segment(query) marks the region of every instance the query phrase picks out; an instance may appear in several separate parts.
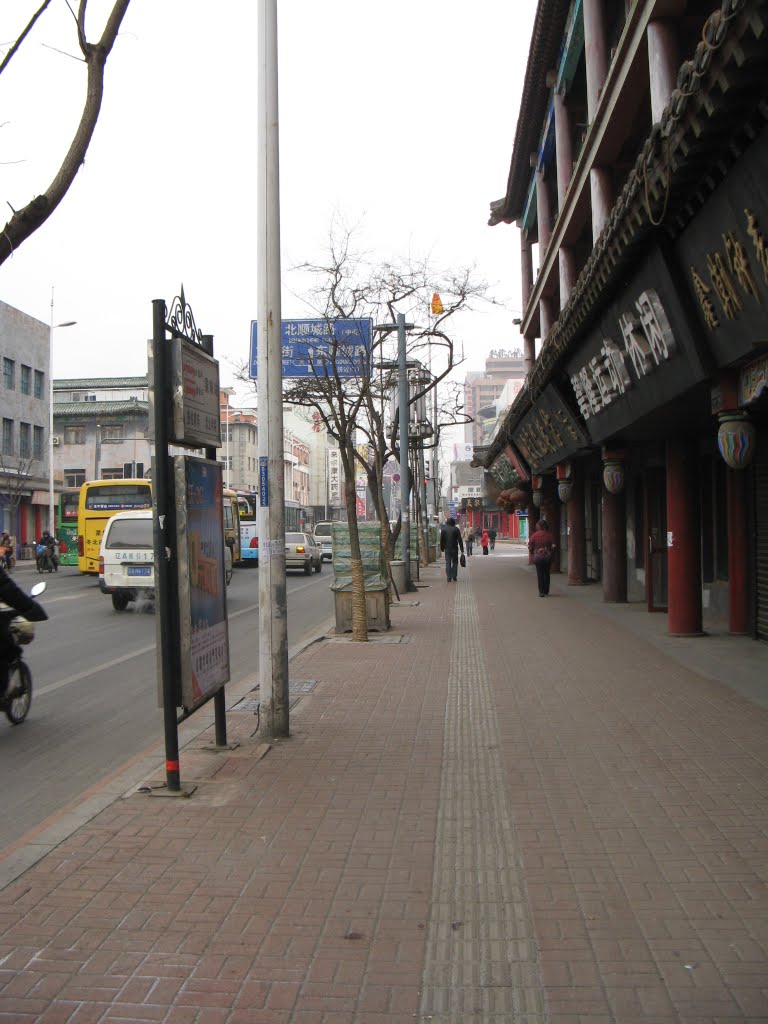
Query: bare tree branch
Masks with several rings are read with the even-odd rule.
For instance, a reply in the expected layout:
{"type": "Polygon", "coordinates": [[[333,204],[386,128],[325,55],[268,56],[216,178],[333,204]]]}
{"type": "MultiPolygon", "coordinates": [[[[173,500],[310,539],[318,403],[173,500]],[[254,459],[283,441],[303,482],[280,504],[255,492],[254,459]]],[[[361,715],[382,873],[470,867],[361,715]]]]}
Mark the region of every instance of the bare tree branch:
{"type": "Polygon", "coordinates": [[[0,74],[3,72],[24,41],[31,31],[35,24],[42,14],[50,4],[52,0],[44,0],[41,6],[33,15],[29,22],[13,45],[6,54],[0,66],[0,74]]]}
{"type": "MultiPolygon", "coordinates": [[[[131,0],[116,0],[106,23],[100,41],[90,44],[85,37],[85,14],[88,0],[81,0],[77,18],[78,41],[87,67],[87,83],[85,103],[79,124],[69,148],[56,175],[46,191],[30,200],[24,207],[14,213],[0,234],[0,266],[32,234],[48,219],[62,201],[84,161],[100,112],[103,95],[105,66],[131,0]]],[[[38,12],[38,17],[48,4],[38,12]]]]}

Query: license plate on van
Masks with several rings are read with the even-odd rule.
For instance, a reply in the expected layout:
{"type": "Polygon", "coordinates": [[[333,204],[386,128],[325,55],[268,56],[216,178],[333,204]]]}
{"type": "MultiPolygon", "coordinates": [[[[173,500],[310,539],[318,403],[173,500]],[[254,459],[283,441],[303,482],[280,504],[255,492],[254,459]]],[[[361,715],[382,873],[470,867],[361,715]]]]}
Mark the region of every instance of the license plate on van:
{"type": "Polygon", "coordinates": [[[128,576],[139,576],[148,577],[151,573],[151,566],[129,566],[127,572],[128,576]]]}

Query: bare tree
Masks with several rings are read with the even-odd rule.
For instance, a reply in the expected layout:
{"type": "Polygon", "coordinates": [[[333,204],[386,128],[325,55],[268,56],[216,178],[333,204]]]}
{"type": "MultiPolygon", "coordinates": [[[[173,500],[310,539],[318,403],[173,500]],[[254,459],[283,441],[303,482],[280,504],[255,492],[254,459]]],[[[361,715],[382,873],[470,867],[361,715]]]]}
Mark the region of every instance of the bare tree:
{"type": "Polygon", "coordinates": [[[331,344],[314,362],[312,375],[284,381],[284,401],[312,410],[323,423],[329,436],[338,443],[343,473],[352,559],[353,605],[353,640],[368,640],[364,582],[356,506],[356,477],[365,474],[380,524],[382,541],[389,561],[392,557],[401,520],[391,529],[384,493],[384,468],[392,457],[399,461],[401,440],[409,441],[409,425],[400,431],[397,414],[390,416],[391,399],[398,386],[390,329],[396,326],[397,313],[404,313],[415,325],[408,338],[408,359],[431,369],[410,397],[411,404],[442,386],[438,423],[433,425],[433,442],[436,452],[441,428],[449,424],[466,422],[457,387],[446,380],[459,363],[453,338],[448,330],[450,319],[478,299],[488,300],[486,283],[475,279],[473,268],[441,273],[426,259],[411,258],[377,263],[353,248],[353,232],[338,220],[331,227],[326,262],[304,263],[294,268],[311,281],[302,299],[317,318],[325,321],[331,344]],[[385,330],[375,331],[371,348],[351,347],[336,337],[334,325],[340,320],[352,320],[367,318],[385,330]],[[442,296],[443,312],[430,317],[430,300],[436,290],[442,296]],[[352,357],[357,361],[353,376],[342,370],[352,357]]]}
{"type": "Polygon", "coordinates": [[[0,452],[0,512],[7,510],[11,523],[11,533],[15,535],[18,525],[18,509],[23,497],[27,494],[30,486],[30,481],[37,479],[39,474],[33,472],[33,464],[40,462],[40,456],[31,454],[16,456],[0,452]]]}
{"type": "MultiPolygon", "coordinates": [[[[100,40],[91,43],[87,38],[85,25],[88,0],[80,0],[76,14],[67,0],[73,16],[78,46],[87,71],[86,95],[80,121],[71,143],[53,180],[45,191],[33,197],[18,211],[8,202],[13,214],[0,234],[0,265],[4,262],[48,219],[64,198],[85,158],[100,112],[103,95],[105,66],[131,0],[116,0],[108,16],[100,40]]],[[[50,5],[51,0],[43,0],[0,63],[0,74],[4,71],[30,36],[38,20],[50,5]]]]}

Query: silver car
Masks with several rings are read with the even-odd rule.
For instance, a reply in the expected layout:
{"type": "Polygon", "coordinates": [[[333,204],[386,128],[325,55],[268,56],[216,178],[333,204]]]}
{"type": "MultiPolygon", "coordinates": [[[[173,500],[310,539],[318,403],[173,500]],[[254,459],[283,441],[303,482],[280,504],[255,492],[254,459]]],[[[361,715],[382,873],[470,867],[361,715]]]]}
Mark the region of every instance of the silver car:
{"type": "Polygon", "coordinates": [[[310,534],[290,532],[285,534],[285,547],[286,569],[302,569],[308,576],[314,569],[318,574],[322,568],[322,552],[310,534]]]}

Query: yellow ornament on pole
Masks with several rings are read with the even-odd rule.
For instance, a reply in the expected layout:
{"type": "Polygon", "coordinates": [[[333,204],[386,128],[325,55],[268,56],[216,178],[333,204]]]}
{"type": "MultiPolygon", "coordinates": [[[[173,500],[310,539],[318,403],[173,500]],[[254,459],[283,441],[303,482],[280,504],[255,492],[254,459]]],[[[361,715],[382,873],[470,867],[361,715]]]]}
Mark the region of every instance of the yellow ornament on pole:
{"type": "Polygon", "coordinates": [[[432,314],[437,315],[444,313],[444,308],[439,295],[436,291],[433,295],[431,302],[431,310],[432,314]]]}

